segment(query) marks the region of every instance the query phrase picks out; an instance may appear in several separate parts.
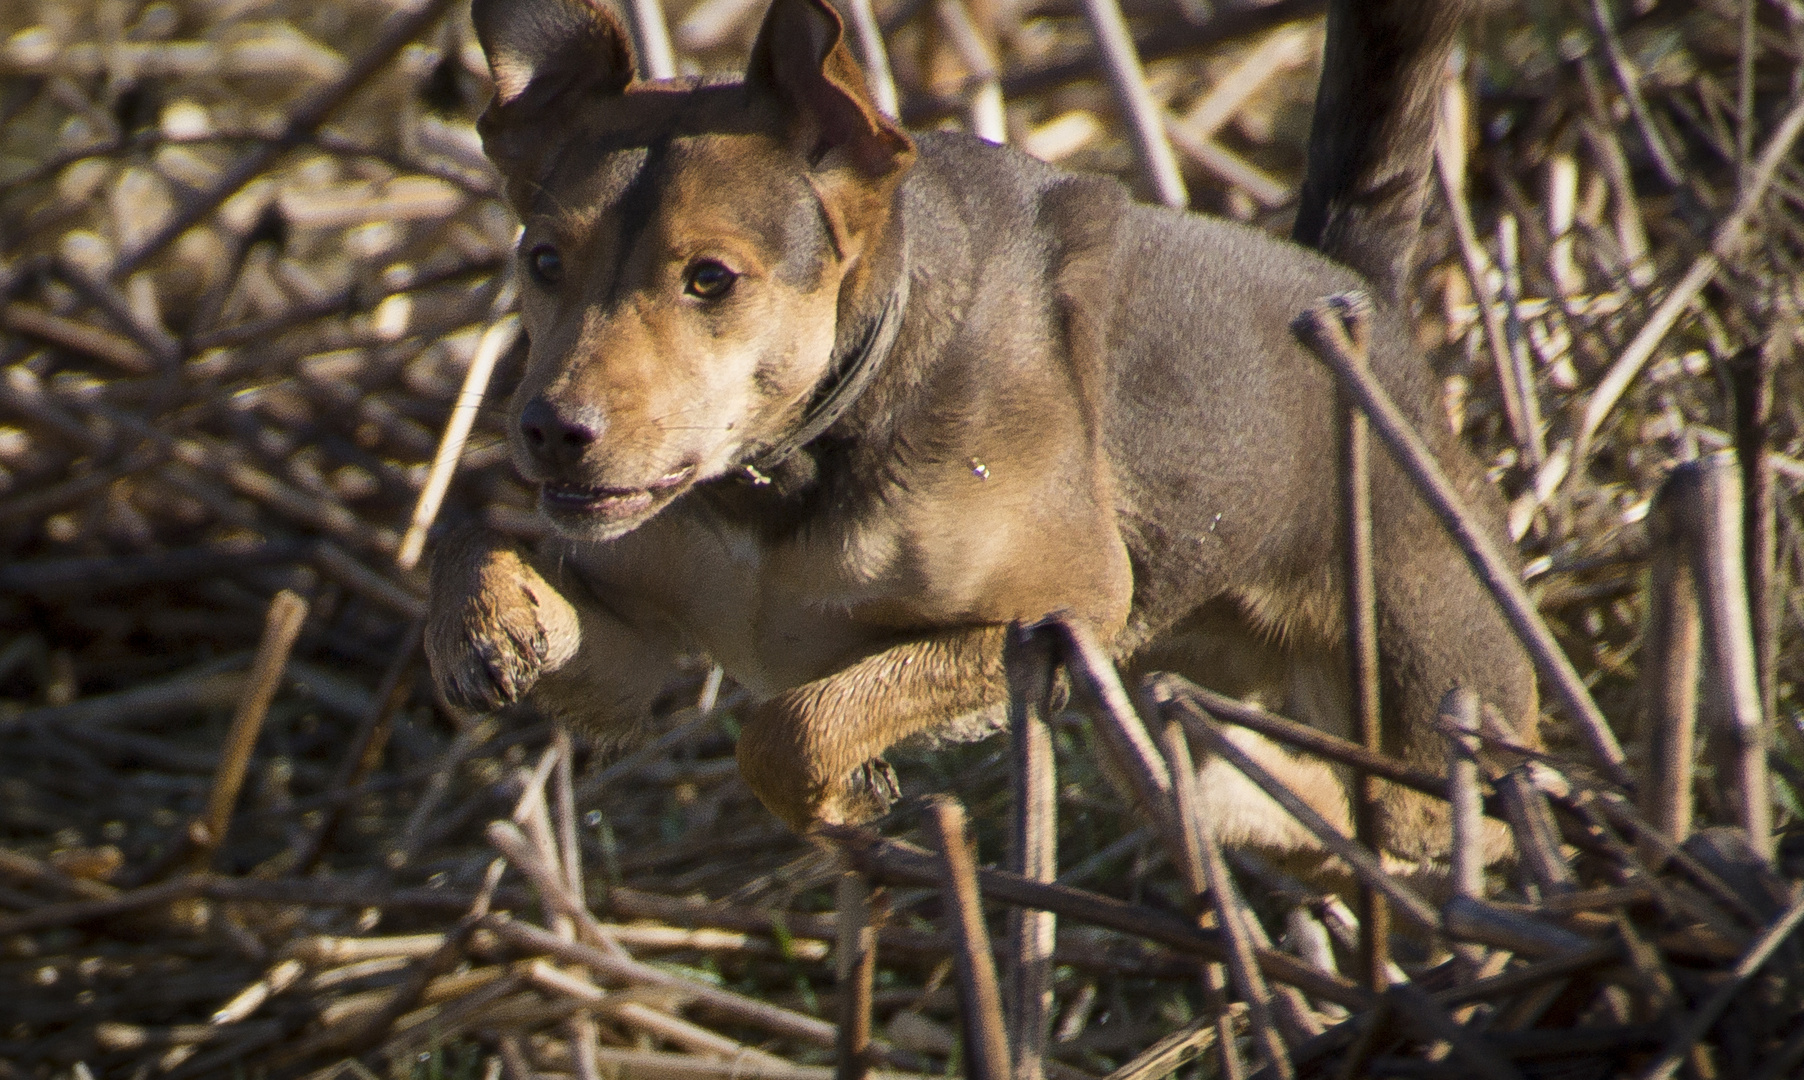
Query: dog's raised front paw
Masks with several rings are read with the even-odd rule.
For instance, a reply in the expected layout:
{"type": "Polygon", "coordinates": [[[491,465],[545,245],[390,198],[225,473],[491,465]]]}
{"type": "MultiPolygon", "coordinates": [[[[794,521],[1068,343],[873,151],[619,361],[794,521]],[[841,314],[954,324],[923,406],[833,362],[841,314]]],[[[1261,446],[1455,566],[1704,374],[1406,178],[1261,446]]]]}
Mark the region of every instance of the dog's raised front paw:
{"type": "Polygon", "coordinates": [[[559,669],[576,654],[581,636],[576,610],[511,549],[463,553],[458,565],[435,566],[424,644],[434,679],[447,700],[456,706],[489,712],[521,700],[543,674],[559,669]]]}

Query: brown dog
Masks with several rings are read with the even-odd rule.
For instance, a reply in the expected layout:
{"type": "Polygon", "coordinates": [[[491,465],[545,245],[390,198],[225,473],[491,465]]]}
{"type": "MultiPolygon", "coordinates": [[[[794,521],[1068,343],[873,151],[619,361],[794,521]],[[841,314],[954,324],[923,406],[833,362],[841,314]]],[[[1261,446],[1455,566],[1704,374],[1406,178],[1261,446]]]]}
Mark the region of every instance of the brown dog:
{"type": "MultiPolygon", "coordinates": [[[[630,736],[684,651],[703,650],[762,701],[738,742],[743,775],[762,801],[792,827],[867,818],[887,805],[876,762],[899,740],[980,735],[1001,715],[1003,628],[1058,612],[1085,622],[1138,668],[1164,667],[1346,732],[1334,385],[1329,373],[1291,338],[1290,319],[1320,296],[1369,285],[1321,255],[1231,223],[1134,203],[1116,181],[1066,173],[962,134],[907,135],[877,111],[824,0],[773,0],[742,83],[636,82],[626,32],[586,0],[475,0],[474,16],[498,92],[480,127],[521,219],[529,361],[514,401],[513,452],[558,537],[532,556],[477,530],[448,539],[437,552],[426,648],[448,698],[487,709],[522,698],[588,733],[630,736]]],[[[1477,581],[1404,477],[1376,454],[1374,488],[1385,711],[1390,750],[1426,765],[1442,760],[1436,702],[1457,681],[1472,687],[1532,736],[1537,713],[1532,669],[1477,581]]],[[[1314,215],[1387,241],[1370,264],[1382,287],[1412,241],[1446,35],[1413,62],[1375,75],[1403,80],[1348,114],[1340,130],[1385,129],[1389,143],[1318,139],[1311,166],[1314,215]]],[[[1379,311],[1371,366],[1494,522],[1498,503],[1436,413],[1434,383],[1399,318],[1379,311]]],[[[1314,847],[1302,829],[1222,763],[1203,763],[1206,809],[1221,838],[1289,852],[1314,847]]],[[[1392,853],[1416,859],[1444,846],[1427,802],[1392,791],[1381,822],[1392,853]]],[[[1246,744],[1334,820],[1348,817],[1340,777],[1250,737],[1246,744]]]]}

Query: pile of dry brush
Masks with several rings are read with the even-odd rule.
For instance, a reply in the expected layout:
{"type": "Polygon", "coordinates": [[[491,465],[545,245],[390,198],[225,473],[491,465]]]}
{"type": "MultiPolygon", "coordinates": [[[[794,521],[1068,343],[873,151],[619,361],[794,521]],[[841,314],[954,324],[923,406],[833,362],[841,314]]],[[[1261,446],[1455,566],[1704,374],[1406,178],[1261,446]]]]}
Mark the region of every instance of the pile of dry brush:
{"type": "MultiPolygon", "coordinates": [[[[433,529],[469,517],[529,537],[536,527],[499,433],[510,339],[512,221],[471,129],[488,80],[462,4],[441,0],[21,0],[0,13],[0,1077],[352,1076],[814,1077],[892,1074],[1206,1076],[1789,1077],[1804,1071],[1804,830],[1804,365],[1794,357],[1804,296],[1804,9],[1794,0],[1526,0],[1487,11],[1448,84],[1433,226],[1422,254],[1419,334],[1446,387],[1447,416],[1493,463],[1526,564],[1528,627],[1571,657],[1565,681],[1543,649],[1548,705],[1565,716],[1546,755],[1511,750],[1508,731],[1466,727],[1449,701],[1449,771],[1435,776],[1170,681],[1138,712],[1082,635],[1045,631],[1016,641],[1015,739],[900,760],[908,800],[874,832],[813,846],[779,828],[739,782],[730,750],[743,695],[700,660],[661,705],[657,741],[609,763],[530,716],[468,717],[436,703],[418,655],[422,551],[433,529]],[[1337,836],[1359,912],[1242,852],[1219,853],[1186,812],[1191,746],[1231,755],[1221,725],[1244,725],[1370,775],[1452,799],[1460,829],[1492,814],[1514,830],[1522,860],[1490,878],[1456,863],[1439,897],[1384,875],[1355,840],[1337,836]],[[1047,717],[1035,688],[1050,662],[1064,661],[1092,707],[1047,717]]],[[[1322,34],[1322,0],[884,0],[843,4],[880,44],[907,122],[965,125],[1065,165],[1120,174],[1145,195],[1286,229],[1298,181],[1322,34]]],[[[744,54],[761,2],[634,0],[629,7],[647,64],[729,71],[744,54]]]]}

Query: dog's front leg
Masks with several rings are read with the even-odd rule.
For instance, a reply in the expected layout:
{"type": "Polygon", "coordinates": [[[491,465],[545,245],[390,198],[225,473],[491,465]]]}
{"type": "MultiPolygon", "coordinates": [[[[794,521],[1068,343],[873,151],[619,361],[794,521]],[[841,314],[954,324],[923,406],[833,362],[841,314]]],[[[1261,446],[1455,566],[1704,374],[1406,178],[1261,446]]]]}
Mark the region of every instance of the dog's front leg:
{"type": "Polygon", "coordinates": [[[489,712],[531,696],[534,704],[554,719],[594,735],[615,739],[630,735],[645,718],[652,702],[675,669],[675,650],[629,626],[600,605],[580,581],[565,581],[550,561],[537,560],[508,539],[479,528],[467,528],[448,537],[435,551],[424,643],[435,681],[452,704],[489,712]]]}
{"type": "Polygon", "coordinates": [[[899,741],[944,727],[960,717],[1001,705],[1007,697],[1002,657],[1005,629],[995,625],[943,631],[899,644],[869,656],[829,676],[788,691],[762,704],[741,732],[737,751],[743,777],[763,803],[790,826],[802,832],[817,824],[858,822],[884,812],[887,800],[855,777],[863,767],[899,741]]]}

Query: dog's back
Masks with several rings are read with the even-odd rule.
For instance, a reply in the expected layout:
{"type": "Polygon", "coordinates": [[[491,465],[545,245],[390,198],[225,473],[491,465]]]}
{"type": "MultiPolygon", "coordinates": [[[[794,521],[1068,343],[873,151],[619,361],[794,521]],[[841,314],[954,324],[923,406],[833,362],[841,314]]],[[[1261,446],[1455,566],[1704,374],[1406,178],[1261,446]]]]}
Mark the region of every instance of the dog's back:
{"type": "MultiPolygon", "coordinates": [[[[1240,224],[1132,202],[1114,182],[1069,175],[1010,151],[956,136],[926,136],[904,192],[916,252],[970,321],[956,343],[941,352],[917,407],[944,417],[962,405],[986,424],[985,436],[1033,443],[1025,425],[1013,432],[982,399],[1039,398],[1071,386],[1089,403],[1103,479],[1132,575],[1131,610],[1115,645],[1141,667],[1171,667],[1217,688],[1254,697],[1347,736],[1338,444],[1340,407],[1331,373],[1292,337],[1289,321],[1324,295],[1378,287],[1371,366],[1491,526],[1501,532],[1502,504],[1439,414],[1435,380],[1389,294],[1402,280],[1418,224],[1395,213],[1395,201],[1420,207],[1421,185],[1392,184],[1348,202],[1335,242],[1363,244],[1385,287],[1316,252],[1240,224]],[[949,197],[964,203],[955,225],[946,221],[949,197]]],[[[1532,738],[1538,716],[1532,668],[1462,557],[1402,473],[1382,456],[1373,464],[1387,750],[1434,768],[1445,753],[1433,720],[1439,700],[1455,682],[1471,687],[1532,738]]],[[[1281,847],[1300,839],[1286,822],[1246,811],[1256,800],[1225,770],[1203,788],[1226,837],[1281,847]]],[[[1423,857],[1443,844],[1434,804],[1393,791],[1385,831],[1390,850],[1423,857]]],[[[1333,817],[1345,820],[1340,780],[1273,750],[1270,756],[1333,817]]],[[[1439,82],[1445,42],[1437,60],[1416,64],[1418,78],[1439,82]]],[[[1434,94],[1405,95],[1411,108],[1432,108],[1434,94]]],[[[1405,153],[1364,155],[1391,169],[1405,153]]],[[[1415,133],[1419,125],[1391,123],[1387,129],[1415,133]]]]}

